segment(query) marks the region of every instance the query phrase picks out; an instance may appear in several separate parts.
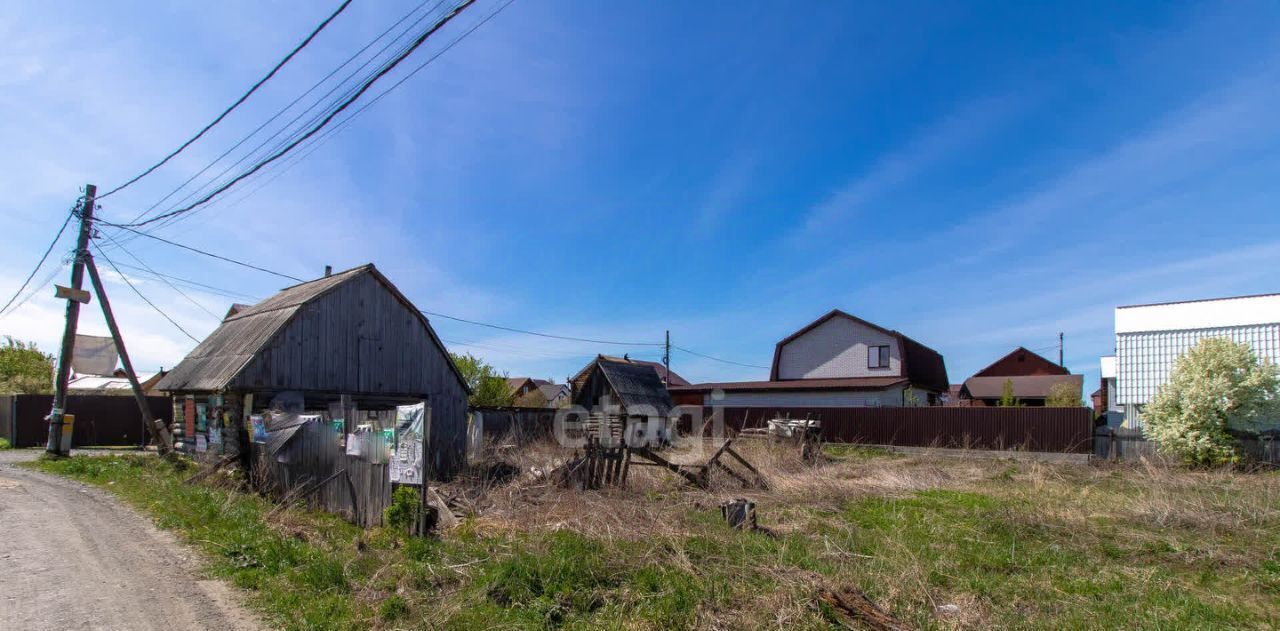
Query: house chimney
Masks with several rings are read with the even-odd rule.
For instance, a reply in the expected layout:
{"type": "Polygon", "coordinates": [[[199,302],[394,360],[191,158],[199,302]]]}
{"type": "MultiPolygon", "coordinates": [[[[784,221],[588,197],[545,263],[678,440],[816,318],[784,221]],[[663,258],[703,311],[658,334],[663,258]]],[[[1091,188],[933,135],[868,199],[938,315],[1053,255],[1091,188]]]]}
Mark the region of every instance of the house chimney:
{"type": "Polygon", "coordinates": [[[324,276],[329,278],[332,274],[332,266],[330,265],[326,265],[324,269],[324,276]]]}

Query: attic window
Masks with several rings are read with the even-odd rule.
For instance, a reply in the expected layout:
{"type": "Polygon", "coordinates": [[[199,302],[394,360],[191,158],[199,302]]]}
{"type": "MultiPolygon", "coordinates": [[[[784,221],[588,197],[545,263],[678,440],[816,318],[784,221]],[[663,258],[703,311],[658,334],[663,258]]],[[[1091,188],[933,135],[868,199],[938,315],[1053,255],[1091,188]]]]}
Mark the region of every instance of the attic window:
{"type": "Polygon", "coordinates": [[[882,345],[880,346],[868,346],[868,369],[889,368],[889,345],[882,345]]]}

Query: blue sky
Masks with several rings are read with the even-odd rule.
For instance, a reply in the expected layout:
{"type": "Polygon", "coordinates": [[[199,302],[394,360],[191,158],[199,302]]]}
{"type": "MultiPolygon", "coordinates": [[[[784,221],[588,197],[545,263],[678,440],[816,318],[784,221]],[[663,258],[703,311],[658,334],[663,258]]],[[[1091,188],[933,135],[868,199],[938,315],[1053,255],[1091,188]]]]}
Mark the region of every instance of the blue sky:
{"type": "MultiPolygon", "coordinates": [[[[295,166],[235,190],[216,205],[158,234],[303,277],[373,261],[423,309],[538,331],[600,339],[658,341],[668,328],[676,345],[743,363],[768,366],[776,341],[834,307],[901,331],[943,352],[954,383],[1018,345],[1050,350],[1064,331],[1067,364],[1096,388],[1098,356],[1112,352],[1115,305],[1276,291],[1280,254],[1280,7],[1272,3],[970,3],[773,3],[583,2],[518,0],[295,166]]],[[[214,117],[330,11],[335,2],[132,3],[101,12],[92,3],[8,3],[0,9],[0,215],[0,294],[12,293],[42,251],[83,182],[112,187],[150,164],[214,117]]],[[[417,3],[358,0],[308,49],[215,131],[154,176],[102,202],[105,218],[128,220],[194,173],[417,3]]],[[[562,379],[599,351],[657,359],[661,351],[546,340],[437,319],[432,322],[454,350],[474,352],[510,373],[562,379]]],[[[108,287],[139,366],[172,366],[195,344],[144,305],[112,273],[108,287]]],[[[154,269],[261,298],[287,283],[141,240],[127,248],[154,269]]],[[[200,309],[156,280],[137,274],[137,285],[198,339],[213,329],[229,298],[187,287],[200,309]]],[[[0,332],[55,347],[62,313],[49,288],[0,320],[0,332]]],[[[675,353],[672,368],[696,381],[766,378],[767,371],[675,353]]],[[[481,1],[413,58],[423,59],[499,5],[481,1]]],[[[96,311],[87,308],[83,331],[105,332],[96,311]]]]}

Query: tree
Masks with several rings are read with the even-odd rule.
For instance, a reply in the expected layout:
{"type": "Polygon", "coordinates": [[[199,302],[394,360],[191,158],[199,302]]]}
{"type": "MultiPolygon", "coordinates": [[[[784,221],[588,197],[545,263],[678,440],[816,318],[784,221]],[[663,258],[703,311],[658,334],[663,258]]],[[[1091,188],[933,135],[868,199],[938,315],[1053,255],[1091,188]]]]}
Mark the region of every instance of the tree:
{"type": "Polygon", "coordinates": [[[52,368],[54,360],[53,356],[40,351],[34,342],[22,342],[5,335],[5,344],[0,347],[0,393],[29,394],[46,394],[52,392],[52,368]]]}
{"type": "Polygon", "coordinates": [[[520,407],[542,408],[547,406],[548,400],[544,393],[539,389],[536,388],[515,399],[513,405],[520,407]]]}
{"type": "Polygon", "coordinates": [[[998,403],[998,407],[1021,407],[1021,402],[1014,396],[1012,379],[1006,379],[1002,386],[1002,393],[998,403]]]}
{"type": "Polygon", "coordinates": [[[1164,451],[1178,455],[1193,464],[1212,464],[1232,461],[1238,456],[1231,431],[1257,430],[1262,423],[1280,419],[1280,379],[1276,366],[1258,359],[1248,344],[1234,342],[1225,338],[1205,338],[1177,359],[1167,381],[1144,409],[1144,432],[1147,437],[1158,442],[1164,451]]]}
{"type": "Polygon", "coordinates": [[[1079,390],[1070,383],[1060,382],[1052,385],[1047,394],[1045,402],[1045,407],[1069,408],[1074,407],[1084,407],[1084,403],[1080,396],[1079,390]]]}
{"type": "Polygon", "coordinates": [[[505,373],[500,375],[494,368],[480,359],[469,354],[451,354],[452,358],[471,391],[468,403],[473,406],[484,407],[499,407],[512,405],[512,393],[508,387],[505,373]]]}

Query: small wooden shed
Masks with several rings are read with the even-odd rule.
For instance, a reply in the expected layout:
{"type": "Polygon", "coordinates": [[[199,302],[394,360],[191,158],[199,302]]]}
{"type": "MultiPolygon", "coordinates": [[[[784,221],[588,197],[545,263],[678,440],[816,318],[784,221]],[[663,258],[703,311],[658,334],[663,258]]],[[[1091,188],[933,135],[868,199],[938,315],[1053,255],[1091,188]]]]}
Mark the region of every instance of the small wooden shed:
{"type": "Polygon", "coordinates": [[[574,395],[573,403],[588,410],[587,435],[600,437],[607,446],[624,438],[623,431],[634,433],[625,437],[625,442],[629,445],[666,440],[669,436],[668,420],[674,405],[665,385],[651,366],[598,356],[586,373],[574,395]]]}
{"type": "Polygon", "coordinates": [[[369,418],[363,414],[393,410],[395,406],[427,401],[432,417],[431,466],[438,477],[448,477],[464,465],[468,390],[465,381],[427,319],[372,263],[287,288],[258,304],[230,311],[220,326],[157,384],[157,389],[175,396],[175,429],[181,433],[188,451],[199,445],[210,451],[232,451],[252,415],[282,401],[307,411],[332,411],[332,420],[345,423],[336,431],[349,432],[369,418]]]}

